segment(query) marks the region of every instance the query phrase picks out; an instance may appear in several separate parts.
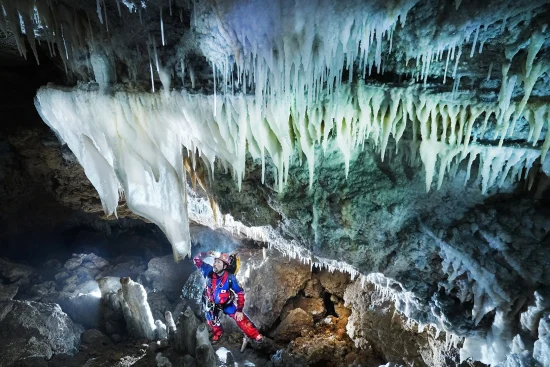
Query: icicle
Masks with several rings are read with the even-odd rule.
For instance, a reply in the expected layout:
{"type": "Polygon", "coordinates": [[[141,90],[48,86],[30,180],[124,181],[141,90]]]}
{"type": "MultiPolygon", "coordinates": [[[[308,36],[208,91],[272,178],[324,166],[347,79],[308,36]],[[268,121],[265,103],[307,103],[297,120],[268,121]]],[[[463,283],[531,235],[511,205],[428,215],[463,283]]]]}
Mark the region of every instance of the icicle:
{"type": "Polygon", "coordinates": [[[453,74],[453,78],[456,78],[456,75],[459,61],[462,51],[461,45],[459,45],[458,48],[458,55],[457,53],[454,69],[453,74]]]}
{"type": "Polygon", "coordinates": [[[169,15],[172,16],[172,4],[171,0],[168,0],[169,6],[169,15]]]}
{"type": "Polygon", "coordinates": [[[151,61],[149,62],[150,66],[150,72],[151,80],[152,90],[153,94],[155,92],[154,79],[153,74],[153,70],[151,61]]]}
{"type": "Polygon", "coordinates": [[[162,45],[165,46],[164,26],[163,24],[162,7],[161,5],[160,8],[160,21],[161,33],[162,45]]]}
{"type": "Polygon", "coordinates": [[[157,51],[155,38],[153,35],[152,40],[153,50],[154,54],[155,62],[157,73],[160,71],[159,62],[158,53],[157,51]]]}
{"type": "Polygon", "coordinates": [[[480,27],[479,25],[476,29],[472,46],[470,56],[470,58],[473,57],[475,50],[478,37],[481,25],[480,27]]]}
{"type": "Polygon", "coordinates": [[[480,54],[482,53],[485,41],[486,40],[484,40],[480,42],[479,53],[480,54]]]}
{"type": "Polygon", "coordinates": [[[455,78],[454,81],[452,92],[452,98],[455,99],[456,99],[456,94],[458,93],[460,84],[461,75],[457,75],[459,76],[455,78]]]}
{"type": "Polygon", "coordinates": [[[105,0],[103,0],[103,6],[105,22],[107,32],[109,32],[108,21],[108,19],[107,15],[106,10],[105,0]]]}
{"type": "Polygon", "coordinates": [[[97,7],[97,11],[98,17],[100,21],[101,24],[103,24],[103,20],[102,15],[100,1],[102,0],[98,0],[96,1],[97,7]]]}
{"type": "Polygon", "coordinates": [[[216,116],[217,107],[217,103],[216,84],[216,68],[214,63],[212,63],[213,72],[214,86],[214,109],[213,114],[215,118],[216,116]]]}
{"type": "Polygon", "coordinates": [[[184,85],[185,68],[185,64],[184,63],[183,58],[180,59],[181,69],[181,75],[182,85],[184,85]]]}
{"type": "Polygon", "coordinates": [[[444,73],[443,84],[447,83],[446,82],[446,80],[447,74],[449,61],[450,55],[450,51],[451,50],[447,49],[447,57],[445,67],[444,73]]]}
{"type": "Polygon", "coordinates": [[[120,1],[118,0],[116,0],[116,3],[118,11],[119,17],[122,18],[120,3],[120,1]]]}
{"type": "Polygon", "coordinates": [[[491,62],[489,66],[488,72],[487,76],[486,81],[489,81],[491,77],[491,74],[493,66],[493,62],[491,62]]]}
{"type": "Polygon", "coordinates": [[[195,89],[195,75],[194,70],[193,68],[189,68],[189,74],[191,81],[192,89],[195,89]]]}
{"type": "Polygon", "coordinates": [[[179,16],[181,24],[182,22],[183,24],[183,9],[180,9],[179,16]]]}

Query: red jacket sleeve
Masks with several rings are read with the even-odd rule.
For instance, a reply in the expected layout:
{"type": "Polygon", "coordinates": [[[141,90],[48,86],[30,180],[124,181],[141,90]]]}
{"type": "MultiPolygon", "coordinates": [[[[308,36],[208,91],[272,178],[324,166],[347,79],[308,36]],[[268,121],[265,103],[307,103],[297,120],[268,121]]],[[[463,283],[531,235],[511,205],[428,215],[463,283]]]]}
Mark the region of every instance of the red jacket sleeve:
{"type": "Polygon", "coordinates": [[[203,264],[203,257],[207,254],[204,252],[200,252],[202,253],[198,253],[193,259],[195,266],[200,269],[203,264]]]}

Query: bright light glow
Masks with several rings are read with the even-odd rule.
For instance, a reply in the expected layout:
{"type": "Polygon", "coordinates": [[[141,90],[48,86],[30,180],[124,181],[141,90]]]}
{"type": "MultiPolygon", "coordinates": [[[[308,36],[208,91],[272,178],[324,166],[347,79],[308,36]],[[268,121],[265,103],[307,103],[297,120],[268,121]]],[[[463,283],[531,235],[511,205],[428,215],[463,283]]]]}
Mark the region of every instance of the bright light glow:
{"type": "Polygon", "coordinates": [[[90,293],[89,294],[97,298],[101,298],[102,294],[101,296],[101,293],[99,289],[90,293]]]}

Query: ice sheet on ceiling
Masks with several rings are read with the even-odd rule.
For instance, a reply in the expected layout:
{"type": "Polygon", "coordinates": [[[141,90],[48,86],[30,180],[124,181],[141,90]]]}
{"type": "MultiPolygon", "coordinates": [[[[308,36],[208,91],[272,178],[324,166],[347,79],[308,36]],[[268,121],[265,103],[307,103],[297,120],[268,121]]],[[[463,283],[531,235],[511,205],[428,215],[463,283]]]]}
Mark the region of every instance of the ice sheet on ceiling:
{"type": "MultiPolygon", "coordinates": [[[[115,213],[119,197],[119,190],[123,191],[130,210],[160,225],[173,245],[177,257],[186,255],[189,251],[189,245],[182,148],[198,153],[209,164],[213,173],[216,158],[231,169],[240,185],[245,172],[246,151],[265,165],[266,154],[270,156],[276,168],[277,184],[282,191],[293,155],[297,151],[306,157],[312,183],[314,179],[314,151],[316,145],[326,145],[330,135],[334,133],[343,158],[346,175],[353,149],[362,147],[369,139],[384,158],[390,135],[398,142],[407,128],[413,131],[412,140],[407,142],[414,161],[418,150],[426,171],[426,189],[430,188],[437,167],[440,185],[446,172],[468,158],[468,173],[475,159],[481,160],[479,173],[483,191],[494,185],[501,185],[507,180],[515,181],[528,172],[536,159],[545,154],[550,144],[550,133],[541,148],[531,148],[487,146],[476,143],[472,130],[484,130],[488,119],[496,113],[496,106],[444,100],[441,95],[429,95],[414,88],[401,89],[370,86],[359,83],[355,87],[343,86],[338,94],[328,95],[307,109],[300,96],[275,100],[268,105],[260,105],[254,97],[241,95],[218,97],[172,91],[158,94],[117,92],[108,95],[100,91],[87,91],[77,88],[69,91],[47,87],[40,88],[37,95],[37,108],[44,119],[70,147],[84,168],[88,177],[99,193],[106,213],[115,213]]],[[[548,124],[549,114],[545,106],[527,105],[533,136],[538,137],[543,125],[548,124]]]]}
{"type": "Polygon", "coordinates": [[[185,191],[185,172],[183,168],[182,145],[184,130],[170,118],[171,110],[159,105],[167,119],[164,123],[156,114],[158,100],[148,95],[132,95],[121,93],[114,97],[100,93],[88,92],[77,90],[67,92],[60,89],[43,88],[37,94],[36,107],[44,120],[72,150],[85,170],[86,175],[99,193],[106,215],[115,214],[119,199],[119,190],[123,192],[128,207],[135,213],[157,224],[163,231],[172,245],[176,261],[190,254],[190,242],[185,191]]]}

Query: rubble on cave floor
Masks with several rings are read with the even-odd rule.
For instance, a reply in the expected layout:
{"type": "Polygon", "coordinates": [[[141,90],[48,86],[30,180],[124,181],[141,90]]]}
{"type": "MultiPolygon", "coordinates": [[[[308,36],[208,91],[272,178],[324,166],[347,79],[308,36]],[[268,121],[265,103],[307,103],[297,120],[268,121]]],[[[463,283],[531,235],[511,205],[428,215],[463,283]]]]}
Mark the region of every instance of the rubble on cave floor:
{"type": "Polygon", "coordinates": [[[3,258],[0,262],[0,313],[12,316],[0,319],[0,328],[14,332],[0,334],[0,343],[6,346],[2,353],[11,353],[11,359],[0,358],[0,366],[44,366],[59,367],[88,366],[291,366],[378,366],[384,362],[369,349],[358,350],[345,331],[350,311],[344,306],[340,289],[348,281],[312,272],[311,267],[269,251],[268,262],[262,249],[239,249],[244,264],[239,280],[247,291],[247,312],[266,337],[263,343],[249,341],[242,353],[243,335],[229,317],[222,317],[225,333],[219,343],[211,347],[207,336],[202,335],[203,350],[213,358],[212,364],[200,362],[200,357],[194,353],[200,337],[191,345],[184,340],[205,325],[197,299],[204,285],[190,261],[176,264],[170,255],[151,257],[127,256],[101,257],[92,252],[67,254],[63,257],[45,259],[33,265],[16,263],[3,258]],[[23,328],[24,314],[20,319],[9,313],[11,309],[25,309],[38,315],[34,328],[23,328]],[[187,289],[187,299],[181,296],[181,289],[187,289]],[[56,335],[57,325],[62,327],[56,335]],[[28,336],[34,341],[29,344],[28,336]],[[184,315],[193,322],[187,322],[184,315]]]}

